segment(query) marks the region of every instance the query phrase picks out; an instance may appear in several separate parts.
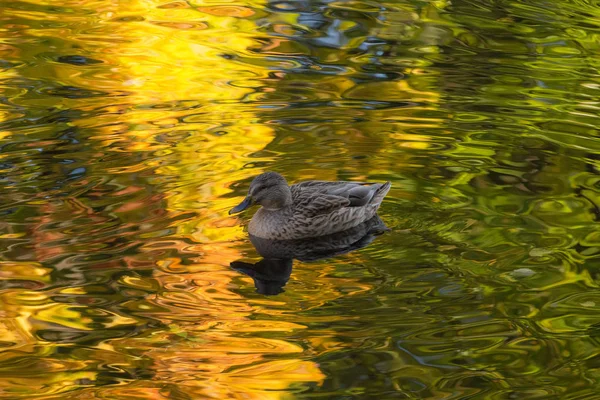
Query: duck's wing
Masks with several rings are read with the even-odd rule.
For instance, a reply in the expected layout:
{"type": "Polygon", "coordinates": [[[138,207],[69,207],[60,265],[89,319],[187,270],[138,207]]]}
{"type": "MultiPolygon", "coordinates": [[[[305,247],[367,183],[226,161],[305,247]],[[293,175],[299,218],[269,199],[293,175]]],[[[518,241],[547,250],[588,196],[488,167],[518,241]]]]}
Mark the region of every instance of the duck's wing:
{"type": "Polygon", "coordinates": [[[349,207],[351,203],[349,199],[340,196],[321,193],[316,194],[313,192],[306,192],[299,193],[297,197],[293,199],[294,203],[294,214],[307,218],[312,218],[319,215],[328,214],[345,207],[349,207]]]}
{"type": "Polygon", "coordinates": [[[383,189],[389,189],[389,181],[384,184],[378,183],[339,181],[334,182],[320,181],[305,181],[290,187],[294,201],[296,197],[312,196],[316,198],[323,196],[333,196],[347,199],[350,203],[346,206],[354,207],[363,206],[370,203],[374,196],[383,189]]]}

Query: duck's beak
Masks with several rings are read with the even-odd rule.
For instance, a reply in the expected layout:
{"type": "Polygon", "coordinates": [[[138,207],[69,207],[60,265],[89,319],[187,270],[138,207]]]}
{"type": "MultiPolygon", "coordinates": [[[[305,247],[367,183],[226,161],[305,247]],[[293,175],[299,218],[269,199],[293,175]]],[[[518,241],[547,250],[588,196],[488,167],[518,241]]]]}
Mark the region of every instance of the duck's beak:
{"type": "Polygon", "coordinates": [[[248,195],[241,203],[229,211],[229,215],[236,213],[238,213],[246,209],[252,205],[252,200],[251,196],[248,195]]]}

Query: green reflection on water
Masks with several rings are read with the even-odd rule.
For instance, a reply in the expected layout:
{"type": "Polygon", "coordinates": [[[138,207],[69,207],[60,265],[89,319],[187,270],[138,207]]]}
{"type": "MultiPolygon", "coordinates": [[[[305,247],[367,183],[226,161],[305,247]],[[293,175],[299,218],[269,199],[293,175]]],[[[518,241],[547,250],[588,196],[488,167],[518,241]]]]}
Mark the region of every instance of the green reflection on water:
{"type": "Polygon", "coordinates": [[[4,3],[0,20],[0,215],[0,398],[254,398],[258,399],[327,398],[593,398],[599,387],[597,270],[600,251],[598,100],[600,85],[598,8],[585,2],[349,2],[111,2],[90,0],[55,3],[40,1],[4,3]],[[253,176],[267,169],[280,171],[292,182],[315,178],[329,180],[390,180],[394,185],[379,213],[391,230],[364,248],[332,259],[296,263],[283,293],[268,298],[254,291],[253,279],[229,267],[234,260],[259,260],[242,227],[247,220],[227,216],[253,176]]]}

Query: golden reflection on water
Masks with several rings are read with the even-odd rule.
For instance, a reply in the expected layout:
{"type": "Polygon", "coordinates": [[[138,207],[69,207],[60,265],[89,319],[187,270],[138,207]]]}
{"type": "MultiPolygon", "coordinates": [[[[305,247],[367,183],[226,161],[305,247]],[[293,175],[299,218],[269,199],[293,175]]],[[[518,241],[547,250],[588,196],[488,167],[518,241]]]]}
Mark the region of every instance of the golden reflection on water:
{"type": "Polygon", "coordinates": [[[591,17],[598,11],[583,3],[538,5],[509,2],[501,7],[469,2],[241,2],[72,0],[4,3],[0,15],[0,214],[0,397],[63,399],[112,398],[204,398],[287,399],[299,397],[463,398],[467,396],[534,398],[596,395],[598,378],[597,255],[600,248],[598,177],[598,42],[591,17]],[[271,298],[255,293],[252,279],[230,268],[230,262],[256,257],[242,226],[248,218],[227,216],[256,173],[277,168],[292,182],[307,179],[393,180],[393,187],[381,213],[393,230],[367,248],[333,259],[296,264],[285,292],[271,298]]]}
{"type": "MultiPolygon", "coordinates": [[[[273,138],[272,128],[257,123],[252,107],[238,101],[254,92],[252,79],[266,78],[267,68],[226,61],[223,55],[243,52],[255,42],[245,32],[254,28],[251,9],[234,6],[195,6],[181,2],[168,3],[143,1],[112,3],[89,1],[60,5],[66,11],[54,28],[29,28],[21,32],[30,39],[46,37],[65,38],[64,52],[71,53],[83,48],[85,56],[100,63],[88,68],[75,64],[53,62],[18,71],[30,79],[51,77],[56,84],[103,95],[84,100],[61,97],[50,102],[31,99],[36,104],[64,110],[76,103],[81,111],[91,113],[66,124],[75,129],[90,130],[89,140],[102,152],[90,155],[99,161],[90,166],[95,174],[122,175],[152,171],[152,179],[168,181],[164,196],[122,202],[112,212],[122,216],[146,209],[148,202],[160,201],[162,211],[174,213],[200,209],[198,217],[176,226],[178,236],[206,245],[183,245],[181,251],[200,255],[201,263],[182,266],[177,258],[154,259],[158,272],[150,279],[125,275],[119,283],[124,289],[122,294],[131,298],[120,306],[137,316],[132,318],[97,304],[111,291],[108,287],[50,288],[42,291],[22,290],[5,292],[1,307],[4,378],[0,379],[0,394],[13,395],[21,393],[58,394],[78,386],[84,389],[68,398],[92,396],[160,398],[171,391],[133,378],[126,387],[104,389],[104,395],[84,388],[101,379],[97,369],[118,371],[122,366],[143,364],[154,382],[171,382],[174,396],[229,398],[280,399],[296,383],[320,383],[324,377],[317,364],[302,357],[302,347],[281,339],[244,337],[247,333],[293,332],[306,326],[284,321],[249,319],[262,305],[247,304],[241,295],[231,291],[236,274],[228,268],[229,262],[242,256],[233,240],[244,236],[236,221],[223,215],[229,205],[215,202],[220,196],[230,192],[229,183],[251,177],[254,171],[242,169],[246,161],[240,156],[262,150],[273,138]],[[54,355],[52,342],[67,343],[84,339],[95,342],[94,356],[69,357],[54,355]],[[110,165],[111,153],[133,154],[150,152],[155,158],[126,165],[110,165]],[[148,318],[156,325],[139,336],[120,338],[119,330],[134,330],[148,318]],[[178,111],[170,107],[151,106],[185,100],[178,111]],[[178,136],[187,138],[174,143],[162,140],[161,135],[178,136]],[[200,186],[191,182],[199,174],[210,176],[200,186]],[[214,135],[224,129],[228,135],[214,135]],[[26,373],[33,368],[36,376],[26,373]]],[[[69,251],[67,242],[72,233],[61,229],[53,232],[43,226],[63,218],[51,203],[33,230],[37,260],[48,262],[69,251]]],[[[51,283],[51,270],[33,262],[4,262],[1,274],[3,279],[43,287],[51,283]]],[[[27,21],[33,26],[41,21],[55,21],[58,16],[43,12],[8,9],[3,17],[27,21]]],[[[116,200],[145,190],[144,186],[123,182],[109,195],[116,200]]],[[[108,220],[81,203],[81,211],[97,224],[108,220]]],[[[145,245],[152,248],[177,248],[177,240],[163,244],[150,240],[145,245]]],[[[35,53],[48,45],[21,47],[35,53]]],[[[14,48],[15,57],[28,57],[14,48]]],[[[62,268],[73,268],[76,263],[66,263],[62,268]]],[[[6,114],[4,121],[16,117],[6,114]]]]}

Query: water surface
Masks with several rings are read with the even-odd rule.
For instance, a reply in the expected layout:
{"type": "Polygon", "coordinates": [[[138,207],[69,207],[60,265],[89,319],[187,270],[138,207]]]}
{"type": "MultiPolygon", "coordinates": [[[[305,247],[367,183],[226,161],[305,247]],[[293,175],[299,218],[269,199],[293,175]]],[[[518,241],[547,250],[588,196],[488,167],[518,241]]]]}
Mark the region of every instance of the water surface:
{"type": "Polygon", "coordinates": [[[199,399],[417,399],[592,399],[600,389],[600,295],[597,278],[600,267],[600,142],[598,130],[600,103],[600,14],[595,4],[581,1],[257,1],[179,1],[33,0],[1,3],[0,22],[0,397],[10,399],[199,399]],[[393,186],[379,214],[391,230],[366,247],[332,259],[295,263],[284,292],[272,297],[257,293],[252,278],[230,267],[231,262],[260,260],[243,229],[250,215],[230,216],[226,212],[241,200],[252,177],[266,170],[278,170],[292,182],[310,179],[391,181],[393,186]]]}

